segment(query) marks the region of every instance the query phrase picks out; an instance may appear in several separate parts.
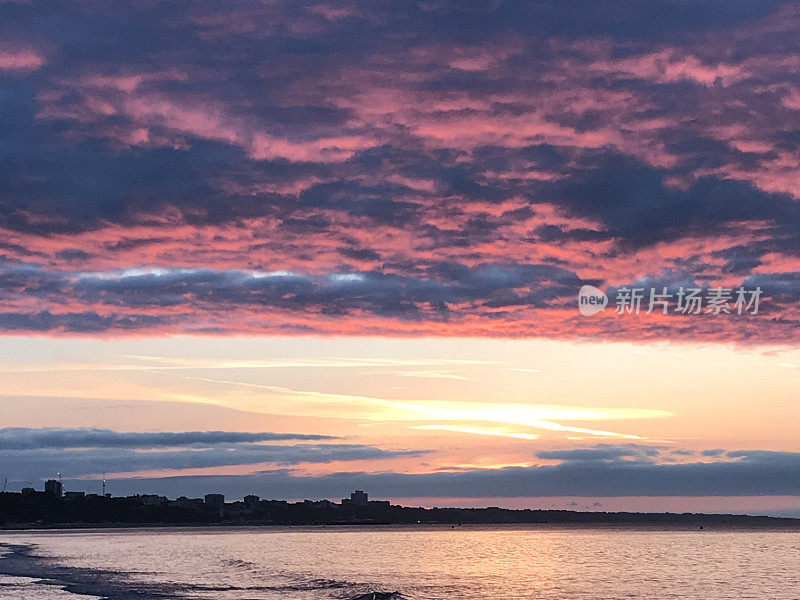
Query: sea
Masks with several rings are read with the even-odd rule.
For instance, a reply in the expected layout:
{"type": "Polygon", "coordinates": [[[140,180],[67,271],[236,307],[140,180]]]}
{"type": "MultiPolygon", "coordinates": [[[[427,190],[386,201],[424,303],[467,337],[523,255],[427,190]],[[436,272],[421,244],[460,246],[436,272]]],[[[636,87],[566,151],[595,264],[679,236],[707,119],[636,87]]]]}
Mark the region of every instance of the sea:
{"type": "Polygon", "coordinates": [[[207,599],[222,600],[311,600],[360,598],[426,600],[532,599],[543,600],[672,600],[681,598],[703,600],[798,600],[800,596],[800,529],[580,526],[533,525],[529,526],[481,526],[213,528],[105,529],[56,531],[0,531],[0,599],[75,600],[97,598],[121,600],[207,599]]]}

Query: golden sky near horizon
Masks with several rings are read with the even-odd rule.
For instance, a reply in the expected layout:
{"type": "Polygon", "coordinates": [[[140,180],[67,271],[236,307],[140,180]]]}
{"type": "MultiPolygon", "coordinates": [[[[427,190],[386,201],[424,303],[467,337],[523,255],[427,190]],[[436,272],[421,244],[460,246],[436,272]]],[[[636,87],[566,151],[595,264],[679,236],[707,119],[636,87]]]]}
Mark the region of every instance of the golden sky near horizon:
{"type": "Polygon", "coordinates": [[[800,406],[794,398],[800,372],[800,351],[715,345],[602,343],[537,340],[448,339],[178,338],[104,341],[44,338],[7,338],[0,353],[3,425],[9,427],[85,427],[157,431],[230,429],[338,435],[356,443],[377,444],[384,448],[433,450],[424,457],[392,459],[414,472],[451,465],[493,466],[535,463],[530,449],[564,448],[601,442],[629,442],[702,450],[717,448],[794,450],[797,436],[791,424],[800,422],[800,406]],[[48,410],[28,410],[44,399],[48,410]]]}

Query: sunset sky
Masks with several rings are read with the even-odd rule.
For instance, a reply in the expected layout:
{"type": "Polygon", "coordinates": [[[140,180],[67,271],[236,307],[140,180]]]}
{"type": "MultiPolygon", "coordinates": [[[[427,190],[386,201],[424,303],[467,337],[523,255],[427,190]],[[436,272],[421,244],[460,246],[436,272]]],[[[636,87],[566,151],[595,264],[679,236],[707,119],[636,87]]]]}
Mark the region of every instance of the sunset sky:
{"type": "Polygon", "coordinates": [[[0,0],[0,475],[14,491],[63,473],[67,489],[97,492],[104,472],[111,492],[197,496],[218,490],[235,499],[252,492],[267,498],[340,498],[356,488],[406,504],[800,514],[800,9],[797,4],[759,0],[667,0],[539,1],[404,0],[395,2],[246,0],[210,2],[0,0]],[[690,287],[708,296],[717,288],[761,292],[758,310],[687,313],[646,311],[650,289],[676,297],[690,287]],[[608,308],[592,317],[578,312],[578,290],[586,284],[609,292],[608,308]],[[641,314],[620,314],[614,307],[626,287],[646,290],[641,314]]]}

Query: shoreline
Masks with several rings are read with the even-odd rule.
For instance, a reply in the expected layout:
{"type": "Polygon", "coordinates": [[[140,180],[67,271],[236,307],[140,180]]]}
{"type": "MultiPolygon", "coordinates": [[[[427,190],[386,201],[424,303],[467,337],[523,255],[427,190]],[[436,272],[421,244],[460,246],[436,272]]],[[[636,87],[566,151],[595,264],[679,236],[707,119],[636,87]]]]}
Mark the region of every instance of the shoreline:
{"type": "MultiPolygon", "coordinates": [[[[143,580],[130,577],[131,573],[102,568],[70,566],[59,564],[59,556],[44,556],[36,554],[39,544],[33,543],[12,543],[0,541],[0,600],[17,600],[21,598],[40,598],[45,588],[49,588],[45,596],[49,600],[176,600],[188,600],[195,597],[198,592],[202,594],[231,591],[241,592],[243,599],[251,596],[253,586],[233,587],[204,583],[193,583],[189,586],[176,582],[143,580]],[[17,586],[22,593],[9,596],[3,595],[3,588],[7,585],[17,586]],[[10,579],[8,583],[2,582],[6,578],[10,579]]],[[[320,580],[316,585],[312,578],[310,587],[306,584],[294,585],[277,582],[261,584],[258,591],[280,595],[284,592],[313,589],[320,590],[319,598],[350,600],[409,600],[397,592],[370,591],[348,583],[320,580]],[[353,588],[351,594],[329,594],[321,590],[353,588]]]]}
{"type": "Polygon", "coordinates": [[[48,524],[35,523],[0,526],[0,533],[99,531],[129,531],[152,530],[156,531],[245,530],[251,531],[358,530],[439,530],[443,531],[489,529],[584,529],[698,531],[780,531],[795,532],[800,531],[800,519],[763,517],[774,521],[707,521],[701,520],[641,522],[636,521],[626,522],[604,521],[555,522],[481,523],[467,523],[455,524],[447,522],[400,523],[300,523],[296,524],[231,522],[225,523],[61,523],[48,524]]]}
{"type": "Polygon", "coordinates": [[[165,589],[147,589],[146,586],[139,589],[122,580],[114,572],[95,569],[63,566],[57,563],[57,557],[50,557],[34,554],[38,546],[32,543],[17,544],[0,541],[0,580],[5,577],[11,578],[12,583],[20,584],[25,595],[16,597],[38,597],[45,587],[49,589],[46,597],[51,598],[55,589],[58,597],[88,600],[103,600],[109,598],[116,600],[166,600],[178,596],[165,589]],[[30,596],[29,591],[37,595],[30,596]]]}

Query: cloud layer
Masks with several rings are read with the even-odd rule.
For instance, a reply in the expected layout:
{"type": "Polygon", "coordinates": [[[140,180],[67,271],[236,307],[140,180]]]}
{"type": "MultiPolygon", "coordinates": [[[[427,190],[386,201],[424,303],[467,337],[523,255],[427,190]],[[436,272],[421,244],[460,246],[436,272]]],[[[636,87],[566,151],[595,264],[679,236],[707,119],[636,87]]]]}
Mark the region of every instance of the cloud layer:
{"type": "Polygon", "coordinates": [[[303,436],[288,434],[225,432],[146,433],[88,429],[15,429],[0,430],[4,473],[12,486],[35,483],[61,471],[75,490],[86,486],[80,481],[108,471],[116,493],[155,492],[175,496],[183,494],[200,495],[214,488],[235,497],[254,492],[278,497],[336,497],[351,489],[366,489],[380,497],[447,497],[474,498],[495,497],[760,496],[800,494],[800,452],[712,449],[701,451],[634,443],[610,444],[531,451],[531,465],[491,468],[441,466],[428,473],[397,471],[379,461],[432,454],[429,450],[386,450],[371,446],[337,443],[308,443],[303,436]],[[352,461],[369,461],[371,472],[329,470],[313,476],[299,467],[352,461]],[[219,475],[221,468],[238,467],[238,475],[219,475]],[[293,444],[274,442],[296,438],[293,444]]]}
{"type": "Polygon", "coordinates": [[[246,476],[194,476],[116,480],[113,485],[120,492],[146,489],[169,495],[185,494],[196,495],[210,489],[221,490],[235,498],[250,493],[268,493],[278,497],[337,497],[351,489],[366,489],[378,497],[486,498],[553,497],[720,496],[772,496],[800,494],[800,452],[728,451],[720,458],[713,460],[695,458],[688,460],[669,462],[666,454],[657,459],[648,451],[596,448],[574,451],[555,464],[497,469],[466,469],[420,474],[388,472],[343,472],[314,476],[298,474],[289,469],[274,469],[246,476]]]}
{"type": "Polygon", "coordinates": [[[743,0],[732,2],[601,2],[590,12],[577,2],[397,2],[378,7],[355,0],[323,2],[196,2],[190,8],[142,2],[0,2],[6,32],[0,46],[0,331],[81,334],[188,332],[587,336],[793,342],[798,321],[800,242],[798,116],[800,109],[800,11],[791,3],[743,0]],[[576,318],[575,295],[583,283],[613,288],[642,281],[703,286],[763,286],[764,314],[750,318],[576,318]]]}
{"type": "Polygon", "coordinates": [[[263,432],[258,433],[218,431],[160,432],[117,432],[103,429],[8,428],[0,430],[0,450],[3,460],[4,478],[26,481],[49,478],[60,472],[67,477],[83,477],[106,472],[126,476],[142,472],[188,470],[248,465],[253,471],[266,465],[277,466],[330,463],[340,461],[375,461],[405,456],[419,456],[426,451],[389,451],[367,445],[336,443],[308,443],[307,440],[333,440],[328,436],[263,432]],[[279,444],[275,441],[292,442],[279,444]]]}
{"type": "Polygon", "coordinates": [[[119,432],[107,429],[89,428],[82,429],[50,428],[33,429],[27,428],[2,428],[0,432],[0,450],[100,448],[151,448],[189,446],[201,446],[295,440],[323,440],[334,439],[329,436],[306,434],[263,432],[200,431],[170,432],[119,432]]]}

